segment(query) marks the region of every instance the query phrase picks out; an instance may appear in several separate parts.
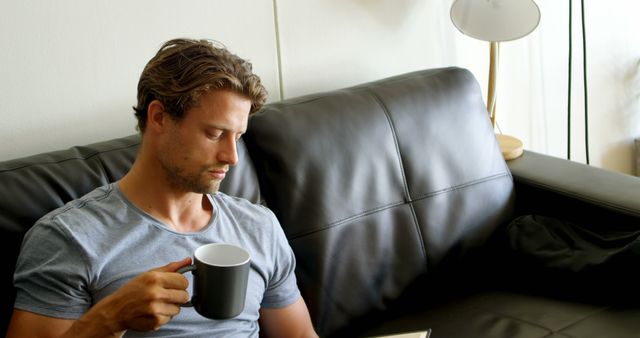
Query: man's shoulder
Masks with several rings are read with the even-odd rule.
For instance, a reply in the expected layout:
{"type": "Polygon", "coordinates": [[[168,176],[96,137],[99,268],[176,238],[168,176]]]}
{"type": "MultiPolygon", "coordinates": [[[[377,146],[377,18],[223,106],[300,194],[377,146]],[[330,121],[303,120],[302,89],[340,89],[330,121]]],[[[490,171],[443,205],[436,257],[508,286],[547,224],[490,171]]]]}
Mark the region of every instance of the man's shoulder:
{"type": "Polygon", "coordinates": [[[115,204],[121,204],[121,200],[116,195],[113,183],[99,187],[80,197],[70,201],[58,208],[53,210],[41,218],[36,222],[36,226],[50,224],[79,224],[103,217],[107,215],[109,210],[115,210],[122,207],[115,204]]]}
{"type": "Polygon", "coordinates": [[[279,229],[280,225],[275,215],[270,209],[263,205],[252,202],[243,198],[232,196],[219,192],[212,196],[214,206],[224,221],[241,224],[246,228],[253,228],[252,231],[257,230],[272,232],[275,229],[279,229]]]}
{"type": "MultiPolygon", "coordinates": [[[[39,243],[46,241],[55,245],[71,240],[81,246],[90,243],[95,243],[104,239],[104,235],[107,231],[110,223],[109,215],[105,215],[106,210],[112,210],[122,209],[122,206],[113,205],[114,192],[112,185],[107,185],[98,188],[76,199],[70,201],[63,206],[52,211],[45,215],[37,221],[25,235],[25,242],[32,241],[39,243]]],[[[116,212],[110,212],[111,216],[116,212]]]]}
{"type": "Polygon", "coordinates": [[[217,204],[221,206],[239,210],[245,212],[253,212],[272,215],[272,211],[263,205],[252,202],[244,198],[232,196],[226,194],[222,192],[217,192],[214,194],[210,195],[215,202],[217,204]]]}

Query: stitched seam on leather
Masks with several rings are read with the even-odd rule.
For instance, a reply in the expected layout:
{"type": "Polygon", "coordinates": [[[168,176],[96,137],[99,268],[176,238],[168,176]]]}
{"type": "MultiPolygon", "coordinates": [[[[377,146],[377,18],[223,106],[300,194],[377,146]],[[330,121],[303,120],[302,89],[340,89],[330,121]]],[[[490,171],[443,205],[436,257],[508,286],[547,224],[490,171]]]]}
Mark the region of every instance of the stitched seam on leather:
{"type": "Polygon", "coordinates": [[[407,204],[409,202],[400,202],[389,204],[372,209],[338,220],[319,228],[303,232],[293,234],[288,238],[291,240],[327,230],[341,225],[350,221],[382,211],[407,204]]]}
{"type": "MultiPolygon", "coordinates": [[[[576,325],[595,315],[608,310],[612,308],[612,306],[604,306],[606,307],[599,308],[590,313],[586,315],[582,318],[573,322],[574,323],[569,324],[562,328],[557,331],[560,332],[576,325]]],[[[565,334],[566,336],[566,333],[562,333],[565,334]]]]}
{"type": "Polygon", "coordinates": [[[562,336],[568,338],[576,338],[573,336],[567,335],[566,333],[560,332],[549,332],[551,333],[547,334],[541,338],[550,337],[554,336],[552,337],[562,336]]]}
{"type": "MultiPolygon", "coordinates": [[[[7,169],[3,170],[0,170],[0,174],[5,172],[9,172],[23,169],[31,167],[46,165],[51,165],[63,163],[68,161],[79,160],[88,160],[98,155],[115,151],[119,151],[130,148],[138,146],[140,142],[136,142],[136,143],[117,148],[101,151],[96,151],[90,154],[85,157],[75,157],[67,158],[56,161],[42,162],[30,164],[25,164],[25,165],[7,169]]],[[[37,154],[33,156],[38,156],[37,154]]]]}
{"type": "Polygon", "coordinates": [[[446,188],[428,193],[420,196],[416,196],[415,198],[411,199],[411,202],[420,200],[428,198],[445,193],[447,193],[458,190],[466,188],[472,186],[504,177],[510,177],[509,173],[499,173],[501,174],[496,174],[479,179],[467,182],[459,185],[446,188]]]}
{"type": "MultiPolygon", "coordinates": [[[[502,317],[507,318],[511,320],[523,323],[529,325],[537,327],[541,329],[546,330],[550,333],[556,333],[556,331],[550,328],[537,323],[526,320],[510,315],[505,314],[498,311],[486,309],[488,313],[489,312],[502,317]]],[[[546,337],[548,335],[546,335],[542,337],[546,337]]]]}
{"type": "MultiPolygon", "coordinates": [[[[402,177],[404,192],[408,203],[411,199],[402,157],[400,150],[395,126],[392,119],[388,108],[383,102],[382,98],[372,91],[367,89],[365,92],[374,98],[374,99],[382,109],[388,122],[391,131],[401,173],[402,177]]],[[[424,260],[427,261],[428,259],[422,232],[420,228],[417,216],[413,204],[409,204],[410,209],[413,219],[414,219],[415,229],[420,239],[420,244],[424,260]]]]}
{"type": "Polygon", "coordinates": [[[610,308],[611,307],[606,307],[597,309],[581,318],[570,323],[563,327],[556,330],[550,328],[537,323],[533,322],[497,311],[484,308],[489,312],[517,321],[534,326],[547,330],[551,333],[556,333],[564,335],[569,337],[573,337],[562,331],[587,319],[595,314],[602,312],[610,308]]]}
{"type": "Polygon", "coordinates": [[[327,224],[324,226],[316,229],[292,234],[288,237],[290,241],[296,239],[327,230],[341,225],[359,218],[363,217],[382,211],[404,205],[436,196],[441,194],[450,192],[497,179],[505,177],[510,177],[508,173],[494,175],[484,178],[468,182],[455,186],[440,190],[420,196],[416,198],[384,205],[357,213],[345,218],[340,219],[327,224]]]}

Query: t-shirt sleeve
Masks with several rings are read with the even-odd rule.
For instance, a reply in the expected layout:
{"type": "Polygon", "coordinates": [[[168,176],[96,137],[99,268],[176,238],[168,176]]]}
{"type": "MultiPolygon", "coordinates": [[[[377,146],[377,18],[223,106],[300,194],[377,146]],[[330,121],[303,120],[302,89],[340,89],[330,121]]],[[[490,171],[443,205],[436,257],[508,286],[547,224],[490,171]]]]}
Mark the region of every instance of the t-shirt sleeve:
{"type": "Polygon", "coordinates": [[[261,306],[267,308],[281,308],[292,304],[300,298],[300,293],[297,284],[295,273],[296,262],[294,254],[282,229],[278,221],[271,211],[269,211],[273,227],[274,234],[272,243],[273,247],[274,268],[273,273],[268,282],[267,288],[264,295],[261,306]]]}
{"type": "Polygon", "coordinates": [[[24,310],[51,317],[69,319],[77,319],[89,309],[92,301],[87,285],[87,267],[84,258],[77,248],[68,237],[62,228],[53,223],[49,221],[41,221],[35,224],[24,238],[20,254],[17,261],[14,278],[14,285],[17,291],[15,305],[16,309],[24,310]]]}

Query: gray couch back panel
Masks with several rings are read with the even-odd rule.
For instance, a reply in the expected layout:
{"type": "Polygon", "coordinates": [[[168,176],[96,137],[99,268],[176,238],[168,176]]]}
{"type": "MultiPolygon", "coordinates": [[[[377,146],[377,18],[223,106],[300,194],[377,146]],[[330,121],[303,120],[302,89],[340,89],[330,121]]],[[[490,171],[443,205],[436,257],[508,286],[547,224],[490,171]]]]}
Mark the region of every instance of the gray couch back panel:
{"type": "Polygon", "coordinates": [[[346,324],[369,312],[384,309],[387,300],[394,299],[413,282],[452,255],[461,255],[491,234],[512,213],[514,194],[512,178],[498,148],[477,83],[469,71],[456,68],[448,68],[411,73],[350,88],[298,98],[268,105],[262,112],[252,117],[246,138],[248,148],[257,170],[264,199],[278,217],[299,259],[297,272],[300,286],[311,312],[317,330],[323,336],[330,335],[346,324]]]}

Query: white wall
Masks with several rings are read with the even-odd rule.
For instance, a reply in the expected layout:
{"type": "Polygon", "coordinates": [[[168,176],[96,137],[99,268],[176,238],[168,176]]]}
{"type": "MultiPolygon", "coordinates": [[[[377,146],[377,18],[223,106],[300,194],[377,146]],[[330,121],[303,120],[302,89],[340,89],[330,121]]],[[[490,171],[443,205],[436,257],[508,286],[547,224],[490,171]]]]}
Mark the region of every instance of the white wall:
{"type": "MultiPolygon", "coordinates": [[[[240,56],[250,59],[269,90],[272,101],[317,91],[338,88],[419,69],[454,65],[471,69],[486,93],[489,44],[461,35],[449,21],[450,0],[202,0],[198,1],[118,0],[3,0],[0,6],[0,160],[8,159],[135,133],[131,106],[135,103],[137,80],[144,65],[164,41],[181,36],[219,40],[240,56]]],[[[633,139],[640,136],[640,105],[640,25],[634,18],[640,7],[635,0],[587,1],[590,161],[592,165],[628,173],[633,172],[632,151],[633,139]]],[[[566,156],[567,64],[568,1],[537,0],[543,16],[538,29],[524,39],[501,44],[501,64],[498,85],[498,122],[502,131],[522,139],[527,149],[562,157],[566,156]]],[[[581,43],[579,1],[574,1],[572,159],[584,162],[581,43]]]]}
{"type": "MultiPolygon", "coordinates": [[[[640,10],[640,3],[632,0],[611,0],[607,1],[585,1],[585,15],[587,56],[589,152],[591,165],[627,173],[633,173],[633,139],[640,137],[640,33],[640,22],[634,18],[640,10]]],[[[569,1],[537,0],[542,13],[542,20],[537,30],[524,39],[503,44],[502,57],[502,85],[499,90],[503,105],[502,124],[509,132],[522,138],[526,148],[560,157],[567,156],[568,34],[569,1]],[[509,97],[514,90],[525,90],[529,95],[509,97]]],[[[585,163],[585,135],[582,38],[580,1],[573,1],[573,42],[571,108],[571,159],[585,163]]]]}
{"type": "Polygon", "coordinates": [[[204,0],[184,2],[161,0],[130,1],[126,0],[3,0],[0,4],[0,126],[0,160],[136,133],[132,107],[136,102],[136,85],[143,67],[165,41],[175,37],[211,38],[222,42],[235,53],[252,61],[256,72],[260,74],[268,89],[276,94],[279,90],[274,22],[271,1],[212,1],[204,0]]]}

